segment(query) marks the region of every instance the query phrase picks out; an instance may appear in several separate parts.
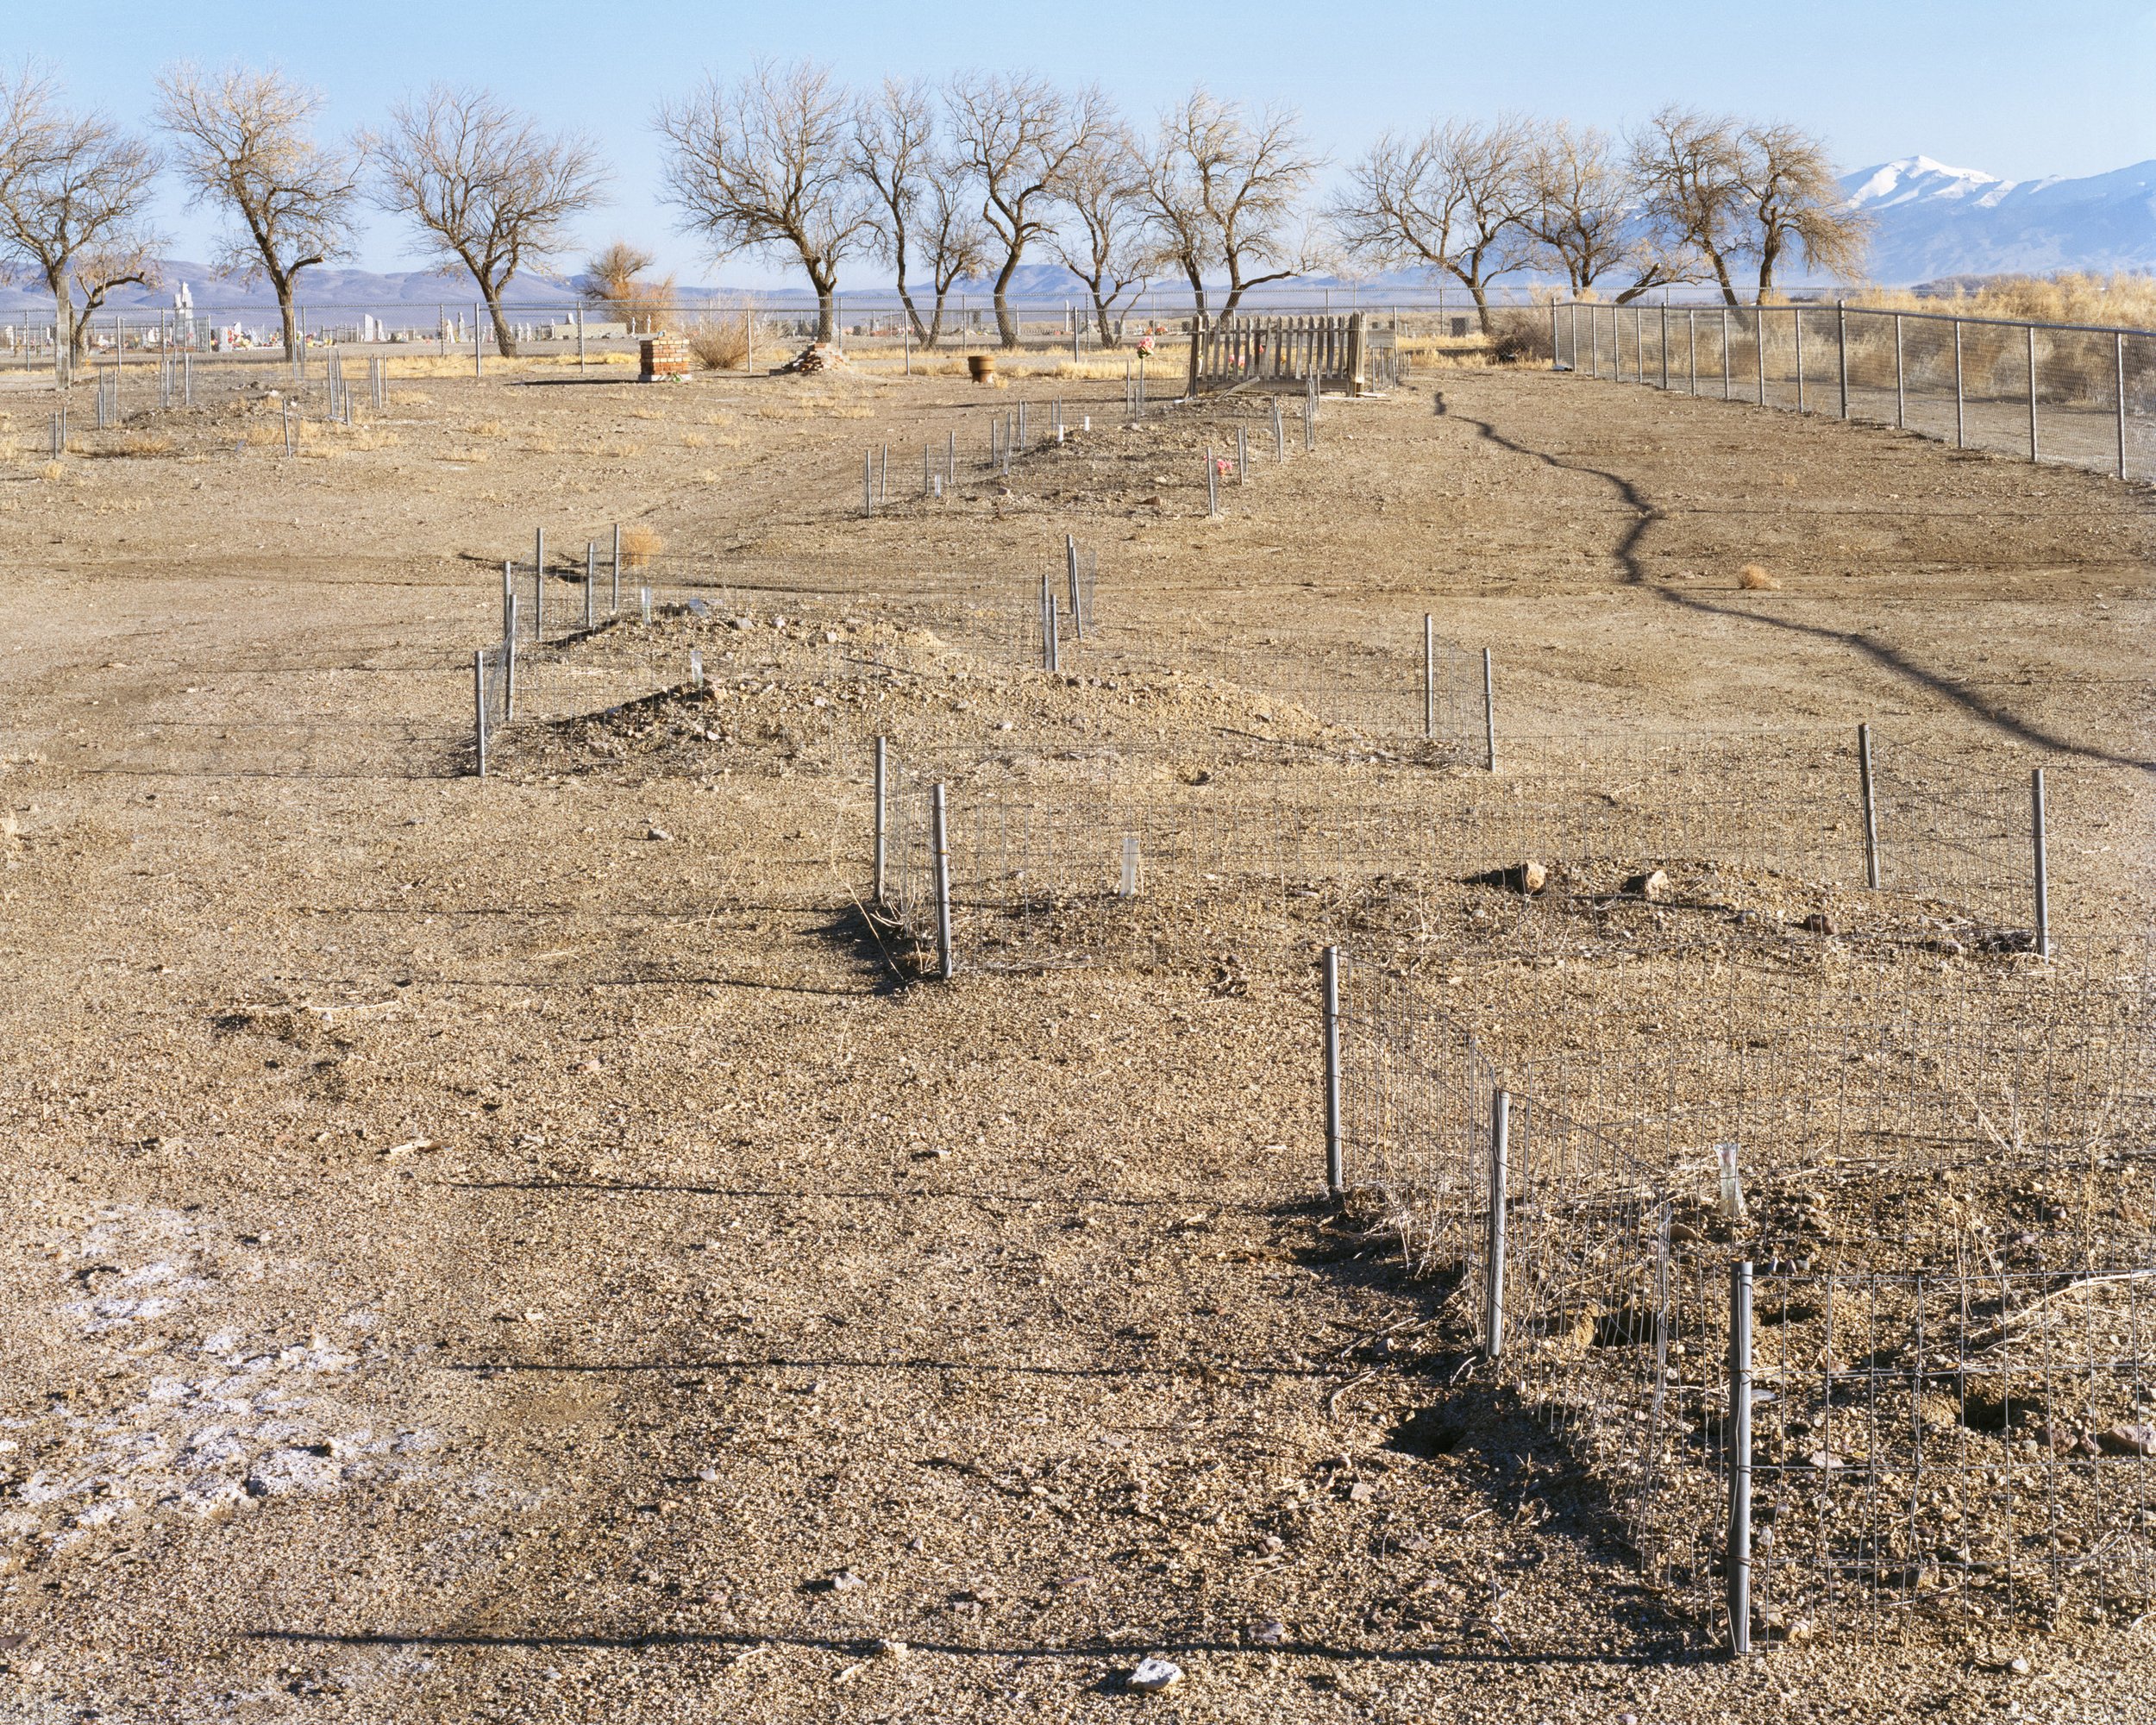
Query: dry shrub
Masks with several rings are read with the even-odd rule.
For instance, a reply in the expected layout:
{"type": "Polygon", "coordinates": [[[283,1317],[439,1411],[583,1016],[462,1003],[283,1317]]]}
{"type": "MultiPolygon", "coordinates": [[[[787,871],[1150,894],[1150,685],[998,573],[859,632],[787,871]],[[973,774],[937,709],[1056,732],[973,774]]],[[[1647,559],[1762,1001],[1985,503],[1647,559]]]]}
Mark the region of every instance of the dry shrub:
{"type": "Polygon", "coordinates": [[[56,460],[47,461],[39,470],[41,479],[47,481],[58,481],[66,476],[67,470],[64,463],[56,460]]]}
{"type": "Polygon", "coordinates": [[[681,439],[682,445],[686,448],[704,448],[709,444],[710,439],[705,434],[695,431],[683,433],[681,439]]]}
{"type": "Polygon", "coordinates": [[[119,442],[116,453],[123,457],[146,457],[168,454],[173,447],[172,439],[162,434],[139,431],[127,434],[119,442]]]}
{"type": "Polygon", "coordinates": [[[1905,291],[1869,290],[1850,298],[1852,306],[2047,323],[2114,325],[2156,329],[2156,275],[2122,273],[2105,275],[2092,273],[2063,272],[2049,276],[1999,276],[1950,294],[1920,295],[1905,291]]]}
{"type": "Polygon", "coordinates": [[[467,428],[468,434],[476,436],[495,436],[502,434],[504,428],[499,420],[488,420],[477,423],[467,428]]]}
{"type": "Polygon", "coordinates": [[[1492,357],[1497,363],[1510,364],[1537,362],[1546,364],[1554,357],[1550,314],[1540,308],[1494,309],[1489,317],[1489,338],[1492,357]]]}
{"type": "Polygon", "coordinates": [[[624,567],[633,569],[645,568],[663,548],[663,539],[655,530],[642,524],[633,524],[623,529],[622,554],[624,567]]]}
{"type": "Polygon", "coordinates": [[[732,370],[746,366],[750,350],[749,313],[700,320],[686,338],[691,353],[706,370],[732,370]]]}
{"type": "Polygon", "coordinates": [[[1779,590],[1780,583],[1762,566],[1755,562],[1748,562],[1739,570],[1739,586],[1745,590],[1758,591],[1779,590]]]}

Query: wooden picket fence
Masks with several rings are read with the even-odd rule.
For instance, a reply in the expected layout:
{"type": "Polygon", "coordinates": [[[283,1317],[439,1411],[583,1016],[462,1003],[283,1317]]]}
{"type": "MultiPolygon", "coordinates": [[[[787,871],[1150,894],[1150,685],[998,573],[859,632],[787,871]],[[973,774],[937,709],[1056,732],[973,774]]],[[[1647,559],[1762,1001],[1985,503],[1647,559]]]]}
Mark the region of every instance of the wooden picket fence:
{"type": "Polygon", "coordinates": [[[1398,382],[1401,357],[1392,329],[1379,327],[1363,311],[1337,315],[1237,316],[1199,320],[1193,345],[1190,385],[1192,394],[1292,381],[1306,385],[1314,375],[1320,388],[1359,396],[1398,382]]]}

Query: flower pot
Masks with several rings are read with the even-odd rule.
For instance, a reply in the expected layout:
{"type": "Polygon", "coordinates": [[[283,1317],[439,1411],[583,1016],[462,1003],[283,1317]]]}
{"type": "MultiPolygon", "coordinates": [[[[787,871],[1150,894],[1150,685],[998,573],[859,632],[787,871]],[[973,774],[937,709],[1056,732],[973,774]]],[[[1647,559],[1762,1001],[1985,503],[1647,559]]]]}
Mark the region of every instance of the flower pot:
{"type": "Polygon", "coordinates": [[[973,354],[967,356],[968,373],[972,380],[977,384],[988,382],[993,377],[995,359],[993,354],[973,354]]]}

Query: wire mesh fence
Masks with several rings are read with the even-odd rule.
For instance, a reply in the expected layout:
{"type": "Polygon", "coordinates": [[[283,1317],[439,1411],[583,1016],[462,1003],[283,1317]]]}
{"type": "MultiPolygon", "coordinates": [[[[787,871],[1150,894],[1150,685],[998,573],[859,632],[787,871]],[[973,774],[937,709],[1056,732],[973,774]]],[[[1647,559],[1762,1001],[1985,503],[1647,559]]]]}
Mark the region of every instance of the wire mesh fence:
{"type": "Polygon", "coordinates": [[[1550,312],[1557,365],[1575,373],[1771,406],[1896,425],[1962,447],[2113,472],[2121,479],[2156,480],[2156,331],[2018,323],[1834,305],[1721,307],[1568,303],[1550,312]]]}
{"type": "Polygon", "coordinates": [[[1328,748],[1219,727],[1210,746],[1118,744],[984,757],[976,746],[904,748],[892,756],[892,783],[910,797],[945,784],[951,902],[959,950],[972,962],[1064,962],[1110,949],[1125,932],[1154,926],[1124,900],[1263,895],[1277,902],[1404,892],[1426,923],[1461,887],[1492,888],[1514,901],[1604,907],[1631,902],[1675,913],[1802,926],[1820,937],[1964,953],[2048,954],[2134,924],[2142,882],[2120,878],[2110,844],[2089,841],[2147,828],[2147,788],[2092,768],[2063,769],[2052,803],[2039,804],[2029,772],[2010,754],[1921,754],[1862,733],[1797,731],[1529,740],[1511,750],[1501,775],[1435,756],[1380,763],[1357,743],[1328,748]]]}
{"type": "Polygon", "coordinates": [[[1350,959],[1329,967],[1329,1157],[1338,1183],[1380,1194],[1413,1264],[1451,1282],[1447,1311],[1496,1387],[1572,1440],[1645,1567],[1726,1641],[1890,1631],[1896,1613],[2000,1622],[2117,1618],[2147,1609],[2156,1585],[2155,1246],[2145,1181],[2156,1160],[2156,1056],[2145,954],[2091,1011],[2088,992],[2038,996],[2031,1019],[1949,997],[1882,1025],[1802,1022],[1804,1002],[1769,994],[1746,1000],[1710,1034],[1611,1036],[1609,1025],[1566,1026],[1579,1046],[1549,1051],[1545,1022],[1494,1038],[1403,977],[1350,959]]]}

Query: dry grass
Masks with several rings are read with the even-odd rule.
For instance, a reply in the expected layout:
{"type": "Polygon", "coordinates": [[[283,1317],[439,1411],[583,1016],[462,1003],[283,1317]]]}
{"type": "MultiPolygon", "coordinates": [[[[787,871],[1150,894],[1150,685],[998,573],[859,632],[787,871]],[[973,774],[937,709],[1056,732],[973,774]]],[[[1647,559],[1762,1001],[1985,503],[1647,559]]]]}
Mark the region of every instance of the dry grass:
{"type": "Polygon", "coordinates": [[[56,482],[66,477],[67,469],[64,462],[55,460],[47,461],[38,470],[41,479],[48,482],[56,482]]]}
{"type": "Polygon", "coordinates": [[[126,434],[110,453],[125,458],[157,456],[169,454],[174,446],[172,437],[160,433],[137,431],[126,434]]]}
{"type": "Polygon", "coordinates": [[[492,437],[501,435],[504,428],[501,421],[490,419],[474,423],[465,428],[468,436],[492,437]]]}
{"type": "Polygon", "coordinates": [[[2156,329],[2156,275],[2121,273],[2107,275],[2065,271],[2048,277],[2009,276],[1990,279],[1979,287],[1951,295],[1921,296],[1906,291],[1873,289],[1850,297],[1850,304],[1880,310],[1957,313],[1972,317],[2052,323],[2111,325],[2156,329]]]}
{"type": "Polygon", "coordinates": [[[1780,583],[1760,563],[1748,562],[1740,568],[1738,583],[1743,589],[1753,591],[1766,591],[1779,590],[1780,583]]]}
{"type": "Polygon", "coordinates": [[[710,442],[709,436],[704,433],[692,430],[683,434],[680,440],[682,446],[686,448],[698,448],[707,447],[710,442]]]}
{"type": "Polygon", "coordinates": [[[645,568],[663,548],[664,540],[655,530],[639,524],[624,528],[622,537],[622,555],[624,568],[633,569],[645,568]]]}

